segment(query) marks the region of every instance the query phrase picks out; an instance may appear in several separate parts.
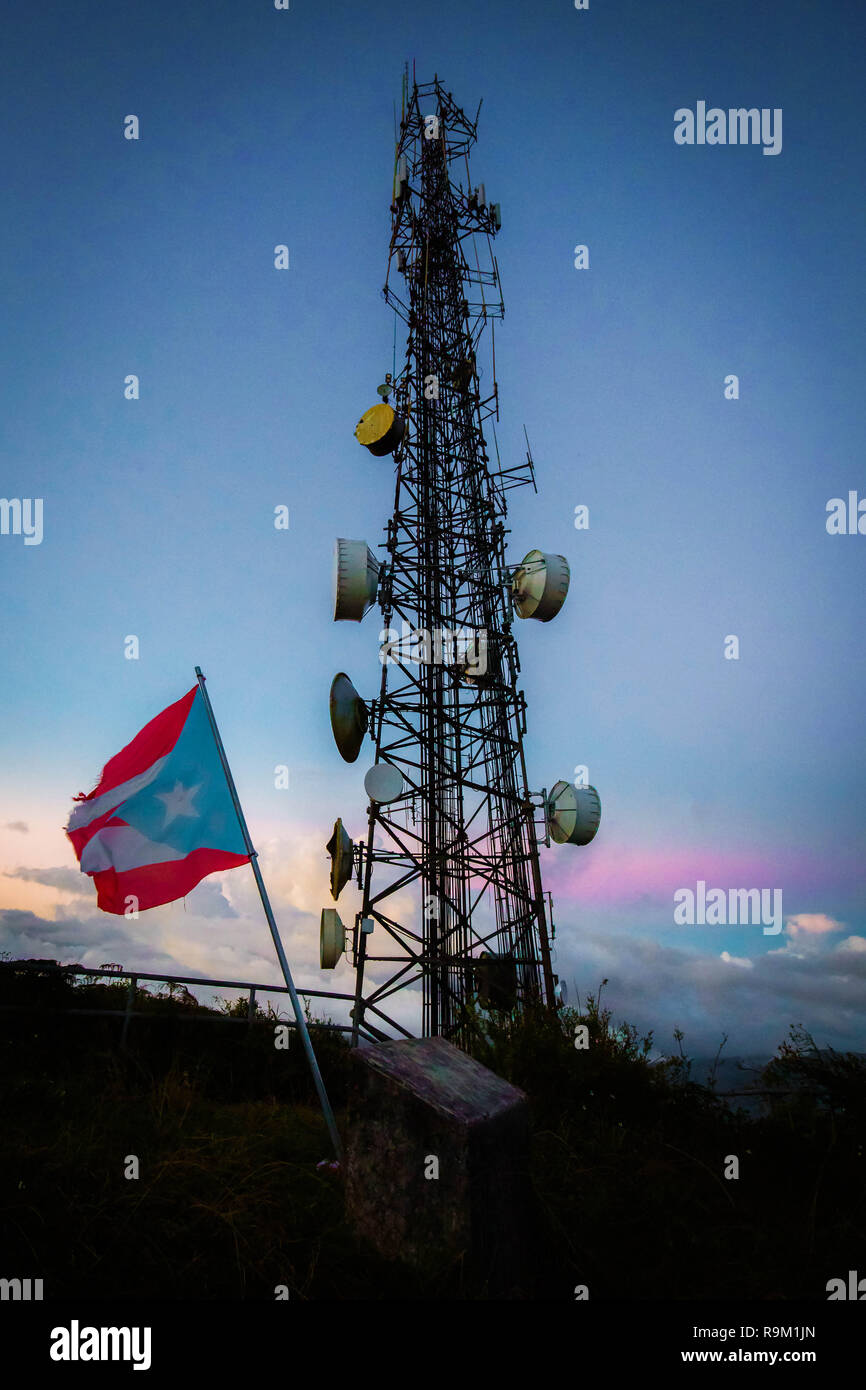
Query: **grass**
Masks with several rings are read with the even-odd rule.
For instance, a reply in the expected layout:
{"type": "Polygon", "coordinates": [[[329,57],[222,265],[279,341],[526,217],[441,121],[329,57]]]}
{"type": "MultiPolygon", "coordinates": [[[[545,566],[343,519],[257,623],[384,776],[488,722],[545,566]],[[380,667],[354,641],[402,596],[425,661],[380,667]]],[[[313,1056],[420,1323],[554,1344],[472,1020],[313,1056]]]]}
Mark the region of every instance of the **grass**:
{"type": "MultiPolygon", "coordinates": [[[[27,997],[40,1013],[6,1014],[0,1056],[0,1104],[6,1119],[0,1144],[0,1220],[4,1273],[44,1278],[47,1297],[85,1293],[95,1298],[272,1299],[279,1285],[294,1299],[478,1299],[486,1296],[460,1268],[435,1263],[421,1273],[383,1260],[355,1236],[345,1215],[340,1176],[315,1165],[330,1156],[328,1139],[298,1039],[284,1052],[273,1047],[275,1015],[228,1024],[192,1001],[142,994],[137,1004],[154,1016],[133,1020],[126,1053],[118,1048],[121,1019],[52,1012],[72,999],[79,1008],[123,1008],[126,982],[84,986],[26,977],[5,968],[0,986],[0,1002],[27,997]],[[138,1160],[138,1178],[127,1178],[131,1156],[138,1160]]],[[[531,1163],[534,1245],[524,1292],[527,1299],[573,1299],[575,1285],[586,1284],[593,1299],[825,1298],[826,1280],[862,1266],[866,1244],[865,1073],[861,1057],[820,1051],[801,1027],[780,1048],[767,1079],[795,1090],[760,1120],[728,1109],[710,1088],[692,1084],[683,1051],[655,1065],[648,1059],[653,1041],[614,1021],[591,995],[581,1012],[475,1019],[470,1046],[474,1056],[528,1093],[532,1119],[531,1163]],[[588,1049],[573,1046],[578,1025],[588,1029],[588,1049]],[[739,1178],[724,1177],[732,1155],[739,1160],[739,1178]]],[[[313,1023],[314,1044],[341,1125],[349,1075],[348,1048],[340,1035],[313,1023]]],[[[245,1000],[222,1013],[243,1018],[245,1000]]]]}

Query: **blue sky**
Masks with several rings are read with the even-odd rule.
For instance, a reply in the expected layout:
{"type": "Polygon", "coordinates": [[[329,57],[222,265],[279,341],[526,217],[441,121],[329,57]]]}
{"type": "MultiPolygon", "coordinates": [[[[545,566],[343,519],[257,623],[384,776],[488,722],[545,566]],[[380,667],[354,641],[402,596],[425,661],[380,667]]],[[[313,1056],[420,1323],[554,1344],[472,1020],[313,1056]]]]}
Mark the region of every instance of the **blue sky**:
{"type": "Polygon", "coordinates": [[[584,992],[607,975],[610,1006],[666,1038],[677,1023],[702,1047],[729,1030],[733,1047],[772,1049],[796,1020],[835,1046],[862,1047],[866,959],[862,604],[866,537],[826,534],[827,500],[866,488],[864,469],[863,125],[859,116],[865,13],[859,4],[589,4],[384,4],[146,3],[121,9],[48,2],[7,16],[0,102],[5,216],[1,228],[0,496],[44,499],[43,543],[0,535],[4,635],[0,689],[0,824],[0,857],[3,948],[22,954],[277,980],[276,961],[242,869],[129,926],[96,914],[90,881],[57,876],[76,863],[62,832],[73,794],[91,789],[103,764],[152,716],[190,688],[201,664],[300,982],[348,988],[348,966],[324,978],[317,968],[318,909],[329,902],[323,846],[339,813],[357,837],[364,826],[363,760],[348,768],[334,752],[326,709],[331,675],[344,668],[368,696],[378,676],[376,614],[359,626],[331,623],[331,549],[338,534],[379,543],[393,498],[392,464],[360,450],[351,432],[392,362],[394,321],[384,302],[395,103],[406,58],[424,81],[436,70],[470,115],[484,97],[472,174],[503,207],[497,250],[507,312],[496,339],[502,457],[517,461],[528,427],[540,491],[512,494],[510,559],[537,545],[570,558],[572,592],[554,624],[520,624],[531,783],[540,789],[585,762],[603,800],[603,825],[593,846],[544,852],[545,881],[556,897],[558,968],[584,992]],[[696,883],[782,888],[786,928],[674,926],[673,892],[696,883]],[[783,109],[783,150],[675,145],[673,112],[697,104],[783,109]],[[126,374],[140,376],[140,400],[123,399],[126,374]],[[126,114],[140,117],[140,140],[122,138],[126,114]],[[289,245],[290,269],[275,271],[273,247],[289,245]],[[589,530],[574,530],[575,505],[590,506],[589,530]],[[723,659],[726,635],[740,637],[740,660],[723,659]],[[289,790],[274,789],[274,765],[290,767],[289,790]],[[727,374],[739,375],[740,400],[723,398],[727,374]],[[589,270],[573,268],[577,243],[589,246],[589,270]],[[291,512],[288,532],[273,529],[278,504],[291,512]],[[126,635],[139,637],[140,659],[124,659],[126,635]]]}

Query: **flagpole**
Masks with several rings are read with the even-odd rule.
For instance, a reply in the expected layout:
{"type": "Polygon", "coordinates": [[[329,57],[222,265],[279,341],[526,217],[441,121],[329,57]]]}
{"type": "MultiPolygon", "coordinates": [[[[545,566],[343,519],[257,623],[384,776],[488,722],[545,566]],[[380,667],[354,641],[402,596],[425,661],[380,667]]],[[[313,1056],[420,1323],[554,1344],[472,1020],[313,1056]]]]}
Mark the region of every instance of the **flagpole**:
{"type": "Polygon", "coordinates": [[[205,676],[197,665],[195,671],[231,797],[238,819],[278,958],[291,1000],[298,1027],[337,1159],[341,1160],[342,1152],[339,1134],[291,974],[258,863],[258,857],[252,843],[205,685],[205,676]]]}

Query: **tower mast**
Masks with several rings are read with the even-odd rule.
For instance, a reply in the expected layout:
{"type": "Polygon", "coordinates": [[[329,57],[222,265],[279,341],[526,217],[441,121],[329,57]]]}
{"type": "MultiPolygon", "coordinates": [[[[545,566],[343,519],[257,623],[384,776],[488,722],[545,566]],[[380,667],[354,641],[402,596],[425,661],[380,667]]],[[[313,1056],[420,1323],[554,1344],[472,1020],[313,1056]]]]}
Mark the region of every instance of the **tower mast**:
{"type": "MultiPolygon", "coordinates": [[[[379,457],[393,453],[396,470],[394,503],[380,567],[361,542],[338,541],[336,618],[359,619],[376,595],[383,618],[379,696],[367,706],[341,672],[332,689],[332,721],[340,752],[352,762],[360,749],[356,728],[368,724],[376,761],[364,782],[370,796],[366,842],[351,852],[342,840],[344,882],[356,864],[363,896],[350,947],[356,970],[354,1036],[387,1037],[381,1025],[412,1035],[388,1010],[395,993],[420,986],[422,1032],[466,1045],[473,1002],[511,1009],[556,1005],[551,938],[539,862],[539,843],[555,838],[586,844],[596,831],[601,810],[595,790],[558,782],[550,795],[529,792],[523,745],[527,718],[512,616],[552,619],[565,599],[570,571],[564,557],[533,551],[517,566],[505,558],[507,492],[535,482],[533,459],[507,469],[489,459],[483,425],[498,416],[498,388],[479,361],[482,342],[504,310],[493,240],[500,227],[500,206],[487,203],[484,185],[470,186],[468,157],[477,129],[437,79],[426,85],[404,83],[403,112],[397,147],[388,274],[383,294],[407,328],[404,369],[378,389],[384,401],[364,414],[356,437],[379,457]]],[[[323,938],[339,921],[333,908],[323,915],[323,938]]]]}

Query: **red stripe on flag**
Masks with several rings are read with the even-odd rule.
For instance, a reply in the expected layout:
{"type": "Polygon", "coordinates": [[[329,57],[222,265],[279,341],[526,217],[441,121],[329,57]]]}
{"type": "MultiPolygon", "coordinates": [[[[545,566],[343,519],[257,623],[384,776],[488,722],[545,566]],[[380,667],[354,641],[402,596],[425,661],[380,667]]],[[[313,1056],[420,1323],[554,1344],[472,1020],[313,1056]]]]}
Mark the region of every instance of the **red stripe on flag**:
{"type": "Polygon", "coordinates": [[[249,856],[206,848],[192,850],[184,859],[143,866],[118,873],[114,868],[91,875],[98,894],[97,905],[101,910],[119,915],[126,915],[127,901],[131,896],[137,900],[133,907],[143,910],[165,904],[185,896],[207,875],[239,866],[249,862],[249,856]]]}
{"type": "Polygon", "coordinates": [[[98,785],[88,794],[73,798],[78,801],[87,801],[97,797],[147,770],[159,758],[168,754],[175,745],[182,731],[195,696],[199,689],[198,683],[183,697],[156,716],[116,755],[104,767],[98,785]]]}

